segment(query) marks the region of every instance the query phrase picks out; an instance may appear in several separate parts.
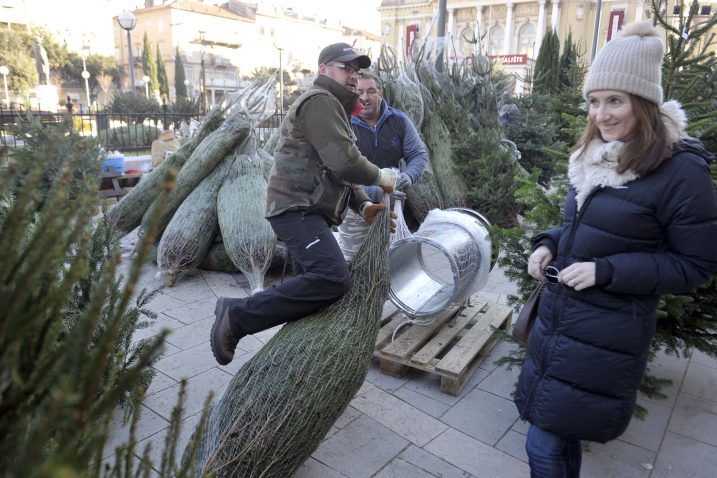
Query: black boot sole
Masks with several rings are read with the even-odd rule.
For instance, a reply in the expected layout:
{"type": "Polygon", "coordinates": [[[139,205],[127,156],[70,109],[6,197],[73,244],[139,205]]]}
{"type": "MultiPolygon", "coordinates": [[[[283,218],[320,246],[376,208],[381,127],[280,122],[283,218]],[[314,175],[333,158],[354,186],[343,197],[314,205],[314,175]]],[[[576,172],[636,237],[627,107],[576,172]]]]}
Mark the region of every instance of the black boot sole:
{"type": "Polygon", "coordinates": [[[221,365],[228,365],[233,359],[233,354],[228,359],[220,346],[221,342],[221,328],[222,320],[224,320],[224,314],[223,314],[224,306],[223,306],[225,298],[219,298],[215,307],[215,320],[212,326],[210,337],[210,341],[211,349],[216,361],[221,365]],[[222,315],[219,315],[221,311],[222,315]]]}

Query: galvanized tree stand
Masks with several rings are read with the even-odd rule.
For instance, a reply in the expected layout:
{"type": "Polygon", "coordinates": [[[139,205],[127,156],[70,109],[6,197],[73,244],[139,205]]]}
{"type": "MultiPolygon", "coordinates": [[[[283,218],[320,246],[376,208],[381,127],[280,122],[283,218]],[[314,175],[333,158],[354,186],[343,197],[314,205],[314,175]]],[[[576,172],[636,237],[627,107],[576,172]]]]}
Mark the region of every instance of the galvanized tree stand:
{"type": "Polygon", "coordinates": [[[380,361],[380,371],[392,376],[403,377],[411,367],[441,376],[441,391],[455,396],[494,346],[493,329],[507,329],[511,326],[512,309],[506,306],[479,300],[475,294],[484,286],[494,263],[488,229],[490,225],[484,217],[471,209],[457,208],[445,210],[433,210],[413,236],[392,243],[389,253],[390,286],[389,301],[385,305],[374,354],[380,361]]]}

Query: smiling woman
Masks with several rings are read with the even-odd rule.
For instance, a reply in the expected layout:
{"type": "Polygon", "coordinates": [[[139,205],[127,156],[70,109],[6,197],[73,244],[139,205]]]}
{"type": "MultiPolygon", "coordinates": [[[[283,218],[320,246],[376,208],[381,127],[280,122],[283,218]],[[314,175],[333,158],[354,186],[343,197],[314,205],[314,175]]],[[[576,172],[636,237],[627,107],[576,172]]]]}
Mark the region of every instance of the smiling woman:
{"type": "Polygon", "coordinates": [[[596,124],[604,141],[628,141],[633,135],[637,121],[630,95],[624,92],[607,90],[609,91],[597,91],[591,92],[588,96],[589,109],[588,113],[590,120],[596,124]]]}
{"type": "Polygon", "coordinates": [[[717,233],[717,200],[708,165],[715,157],[697,140],[686,136],[686,115],[676,101],[663,102],[661,79],[663,44],[650,21],[628,25],[602,49],[591,65],[582,91],[589,104],[588,125],[569,161],[570,190],[564,205],[564,225],[535,235],[527,273],[539,280],[546,280],[543,270],[549,273],[514,399],[522,418],[530,422],[526,445],[532,477],[579,477],[582,439],[604,443],[621,435],[630,422],[656,326],[656,311],[661,294],[693,291],[717,270],[717,250],[711,245],[717,233]]]}

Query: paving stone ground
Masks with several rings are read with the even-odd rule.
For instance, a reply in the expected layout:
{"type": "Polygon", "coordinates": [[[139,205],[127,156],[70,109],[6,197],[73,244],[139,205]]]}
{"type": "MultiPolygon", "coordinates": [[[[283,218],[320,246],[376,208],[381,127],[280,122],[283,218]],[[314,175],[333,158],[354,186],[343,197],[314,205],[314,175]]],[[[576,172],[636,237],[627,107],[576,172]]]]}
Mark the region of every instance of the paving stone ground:
{"type": "MultiPolygon", "coordinates": [[[[380,373],[375,359],[360,391],[308,461],[293,478],[387,478],[462,477],[508,478],[530,476],[524,446],[528,425],[520,420],[511,398],[518,371],[495,367],[494,361],[509,352],[511,345],[501,342],[476,371],[457,397],[441,393],[438,377],[414,370],[400,380],[380,373]]],[[[249,295],[248,282],[241,275],[196,270],[185,274],[174,287],[164,287],[155,267],[147,265],[140,279],[140,288],[161,289],[149,307],[159,314],[153,326],[138,331],[136,340],[169,329],[163,356],[155,365],[157,374],[147,393],[137,431],[140,450],[152,442],[154,462],[159,462],[172,408],[176,404],[180,380],[187,379],[187,402],[180,449],[184,446],[199,419],[208,391],[220,396],[237,370],[273,336],[278,328],[241,339],[234,361],[226,367],[217,365],[208,345],[216,297],[249,295]]],[[[638,402],[650,411],[645,421],[633,420],[625,435],[605,445],[587,443],[583,457],[582,477],[711,478],[717,475],[717,360],[696,352],[690,359],[661,355],[651,365],[651,374],[673,380],[666,390],[667,399],[653,401],[641,396],[638,402]]],[[[503,305],[516,287],[497,269],[493,270],[480,298],[503,305]]],[[[114,447],[129,435],[119,411],[113,419],[112,436],[104,454],[111,460],[114,447]]],[[[130,234],[122,242],[127,257],[136,238],[130,234]]]]}

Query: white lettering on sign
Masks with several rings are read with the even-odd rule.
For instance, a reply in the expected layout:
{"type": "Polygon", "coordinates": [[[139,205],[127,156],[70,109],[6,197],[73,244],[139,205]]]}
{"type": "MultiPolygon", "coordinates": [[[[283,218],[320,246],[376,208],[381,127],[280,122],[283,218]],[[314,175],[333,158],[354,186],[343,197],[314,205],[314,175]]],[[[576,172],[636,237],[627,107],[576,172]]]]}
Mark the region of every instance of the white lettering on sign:
{"type": "Polygon", "coordinates": [[[512,55],[489,55],[488,57],[489,59],[498,61],[505,65],[523,65],[527,64],[527,54],[514,54],[512,55]]]}

